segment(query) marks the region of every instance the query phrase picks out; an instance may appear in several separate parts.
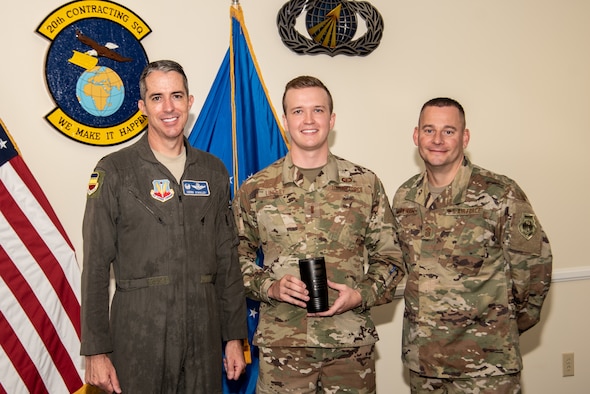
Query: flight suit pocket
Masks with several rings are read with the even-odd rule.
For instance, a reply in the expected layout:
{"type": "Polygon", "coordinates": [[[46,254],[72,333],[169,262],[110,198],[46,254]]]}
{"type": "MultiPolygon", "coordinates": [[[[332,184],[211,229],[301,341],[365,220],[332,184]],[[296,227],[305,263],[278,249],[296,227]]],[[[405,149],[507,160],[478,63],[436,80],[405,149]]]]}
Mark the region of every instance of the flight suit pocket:
{"type": "Polygon", "coordinates": [[[166,224],[166,215],[159,209],[155,206],[151,202],[141,198],[139,193],[135,190],[130,188],[128,191],[129,197],[130,195],[131,204],[137,208],[144,213],[146,213],[150,216],[160,224],[166,224]]]}

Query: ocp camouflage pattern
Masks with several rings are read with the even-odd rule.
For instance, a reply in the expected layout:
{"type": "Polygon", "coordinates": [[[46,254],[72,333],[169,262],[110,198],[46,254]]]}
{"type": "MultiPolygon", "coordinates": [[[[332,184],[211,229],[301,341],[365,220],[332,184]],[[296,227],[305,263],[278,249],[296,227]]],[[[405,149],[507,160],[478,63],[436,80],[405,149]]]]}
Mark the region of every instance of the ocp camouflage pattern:
{"type": "MultiPolygon", "coordinates": [[[[393,215],[382,184],[373,172],[330,154],[327,164],[312,183],[305,179],[288,155],[248,179],[241,187],[233,203],[233,208],[240,238],[239,255],[247,296],[261,301],[260,318],[254,342],[258,346],[317,347],[343,347],[360,346],[374,343],[379,339],[369,311],[371,306],[391,301],[397,284],[403,276],[401,254],[393,229],[393,215]],[[325,258],[328,277],[332,281],[345,284],[360,291],[363,301],[362,306],[332,317],[307,317],[306,309],[268,298],[267,292],[272,283],[287,274],[299,277],[298,259],[322,256],[325,258]],[[258,248],[264,252],[264,267],[256,265],[258,248]]],[[[337,297],[337,291],[329,289],[330,305],[337,297]]]]}
{"type": "Polygon", "coordinates": [[[521,371],[522,363],[518,336],[539,321],[541,308],[550,286],[552,265],[552,256],[549,242],[525,194],[513,180],[472,165],[466,157],[453,182],[432,203],[428,203],[429,193],[426,173],[416,175],[401,186],[396,193],[393,202],[396,229],[402,249],[408,276],[405,291],[402,358],[407,367],[423,376],[450,378],[467,378],[502,375],[521,371]]]}

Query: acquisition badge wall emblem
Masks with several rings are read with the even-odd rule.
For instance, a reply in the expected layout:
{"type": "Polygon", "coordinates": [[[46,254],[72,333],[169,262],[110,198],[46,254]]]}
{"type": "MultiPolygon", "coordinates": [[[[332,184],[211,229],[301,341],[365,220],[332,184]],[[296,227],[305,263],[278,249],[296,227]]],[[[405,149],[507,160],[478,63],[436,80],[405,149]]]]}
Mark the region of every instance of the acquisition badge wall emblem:
{"type": "Polygon", "coordinates": [[[379,44],[383,34],[383,19],[378,10],[368,2],[364,1],[334,0],[291,0],[282,7],[277,16],[277,22],[279,33],[284,44],[293,51],[300,54],[326,54],[333,56],[340,54],[352,56],[366,56],[376,49],[379,44]],[[305,25],[307,38],[296,29],[297,19],[305,10],[305,25]],[[359,17],[364,20],[366,27],[366,32],[360,32],[358,21],[359,17]]]}
{"type": "Polygon", "coordinates": [[[151,32],[149,26],[138,16],[130,10],[114,2],[103,0],[77,0],[64,5],[54,11],[39,25],[37,32],[51,41],[45,60],[45,77],[48,89],[57,107],[44,117],[55,128],[68,137],[86,144],[103,146],[119,144],[136,136],[147,127],[147,118],[138,110],[137,103],[140,97],[138,83],[140,74],[149,61],[140,40],[151,32]]]}

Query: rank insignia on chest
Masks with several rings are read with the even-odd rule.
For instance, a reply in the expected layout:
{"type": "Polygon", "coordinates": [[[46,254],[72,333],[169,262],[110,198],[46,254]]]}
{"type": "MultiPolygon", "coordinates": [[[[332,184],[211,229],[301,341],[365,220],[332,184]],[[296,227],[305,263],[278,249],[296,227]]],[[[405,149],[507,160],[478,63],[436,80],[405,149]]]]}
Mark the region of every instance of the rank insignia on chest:
{"type": "Polygon", "coordinates": [[[209,186],[207,181],[198,181],[184,180],[182,183],[183,187],[183,191],[184,195],[191,196],[210,196],[210,191],[209,186]]]}
{"type": "Polygon", "coordinates": [[[170,181],[166,179],[162,180],[152,180],[153,188],[150,192],[151,196],[155,199],[161,202],[169,201],[174,195],[174,190],[170,188],[170,181]]]}

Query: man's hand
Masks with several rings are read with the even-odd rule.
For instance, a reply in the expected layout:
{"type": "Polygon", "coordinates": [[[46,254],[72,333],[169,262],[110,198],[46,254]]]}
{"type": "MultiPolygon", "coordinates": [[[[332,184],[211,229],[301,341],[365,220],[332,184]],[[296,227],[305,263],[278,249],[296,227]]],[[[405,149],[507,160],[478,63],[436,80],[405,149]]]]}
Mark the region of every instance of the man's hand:
{"type": "Polygon", "coordinates": [[[287,274],[279,280],[274,282],[270,287],[268,291],[269,297],[283,302],[287,302],[306,309],[306,302],[310,299],[304,282],[292,275],[287,274]]]}
{"type": "Polygon", "coordinates": [[[362,301],[362,297],[358,291],[344,284],[340,284],[329,280],[327,282],[329,287],[338,291],[339,295],[329,310],[323,312],[313,313],[309,313],[308,316],[315,317],[326,317],[344,313],[361,305],[362,301]]]}
{"type": "Polygon", "coordinates": [[[115,369],[111,361],[106,354],[97,354],[99,355],[86,356],[85,382],[91,385],[99,388],[107,393],[122,393],[115,369]]]}
{"type": "Polygon", "coordinates": [[[231,340],[226,343],[225,350],[225,357],[223,361],[226,372],[227,378],[231,380],[238,380],[241,375],[245,370],[246,364],[244,356],[243,344],[243,340],[231,340]]]}

